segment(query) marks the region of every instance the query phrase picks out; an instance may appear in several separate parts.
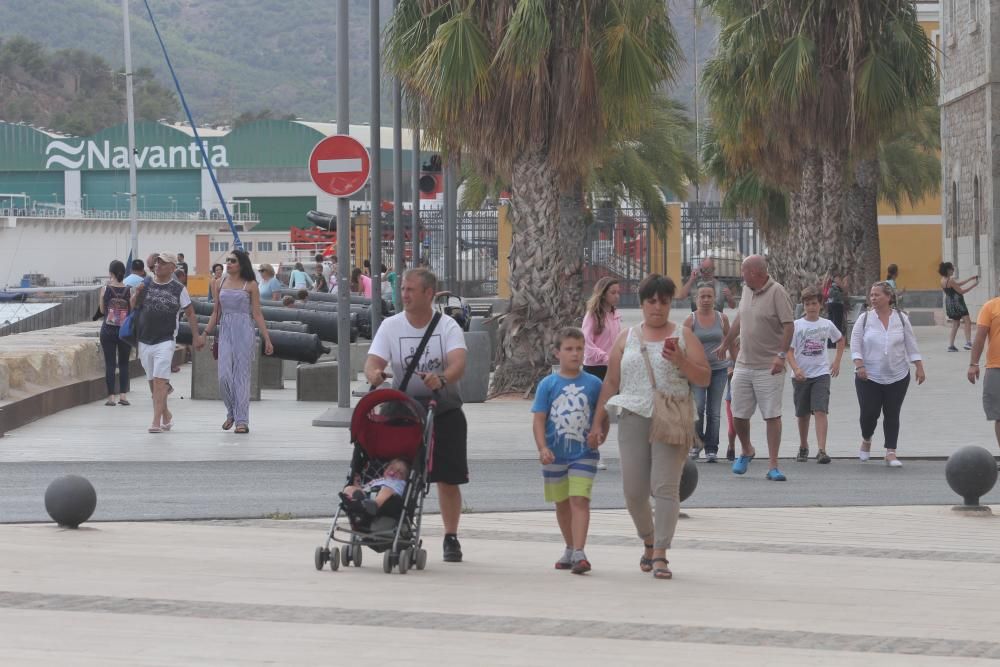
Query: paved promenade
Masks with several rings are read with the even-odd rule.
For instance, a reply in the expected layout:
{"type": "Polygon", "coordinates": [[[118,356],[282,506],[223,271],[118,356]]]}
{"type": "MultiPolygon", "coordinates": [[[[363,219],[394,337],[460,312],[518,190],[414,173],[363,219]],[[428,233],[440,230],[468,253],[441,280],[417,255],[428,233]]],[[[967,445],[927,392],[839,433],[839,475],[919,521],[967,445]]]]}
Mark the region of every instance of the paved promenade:
{"type": "Polygon", "coordinates": [[[1000,589],[1000,518],[970,518],[936,507],[890,508],[696,510],[681,521],[671,559],[673,581],[656,581],[636,568],[639,550],[628,516],[622,511],[595,512],[588,551],[595,571],[580,577],[551,569],[561,549],[551,512],[463,516],[464,564],[442,564],[437,519],[428,520],[429,565],[424,572],[384,575],[378,555],[366,550],[362,569],[316,572],[311,553],[322,537],[321,521],[93,524],[72,532],[45,525],[0,525],[0,665],[365,664],[387,660],[413,665],[590,665],[679,664],[924,666],[997,664],[1000,656],[996,591],[1000,589]]]}
{"type": "MultiPolygon", "coordinates": [[[[146,383],[135,383],[131,407],[105,407],[102,401],[67,410],[10,432],[0,439],[0,462],[57,461],[112,461],[349,460],[351,451],[347,429],[311,427],[311,422],[328,404],[295,402],[294,382],[286,382],[285,390],[263,390],[263,401],[251,403],[251,434],[241,436],[219,430],[225,415],[221,402],[190,400],[190,364],[174,377],[175,394],[170,398],[176,425],[171,433],[151,435],[145,432],[152,415],[146,383]]],[[[923,354],[928,380],[922,387],[912,383],[902,411],[903,423],[898,451],[901,458],[920,457],[945,458],[959,446],[977,443],[998,453],[991,424],[985,420],[981,406],[981,385],[971,386],[965,378],[968,352],[945,353],[947,331],[942,327],[916,327],[916,333],[923,354]]],[[[514,398],[467,405],[470,458],[495,460],[536,458],[531,432],[530,401],[514,398]]],[[[832,382],[829,451],[833,457],[855,458],[860,440],[857,421],[858,409],[848,352],[842,365],[843,374],[832,382]]],[[[794,457],[798,443],[790,382],[785,386],[783,457],[794,457]]],[[[608,459],[617,459],[616,432],[614,428],[601,453],[608,459]]],[[[752,440],[764,450],[763,423],[758,417],[752,423],[752,440]]],[[[876,457],[881,455],[881,430],[875,436],[873,451],[876,457]]],[[[625,311],[626,324],[637,322],[638,310],[625,311]]],[[[685,313],[675,309],[673,319],[680,322],[685,313]]]]}

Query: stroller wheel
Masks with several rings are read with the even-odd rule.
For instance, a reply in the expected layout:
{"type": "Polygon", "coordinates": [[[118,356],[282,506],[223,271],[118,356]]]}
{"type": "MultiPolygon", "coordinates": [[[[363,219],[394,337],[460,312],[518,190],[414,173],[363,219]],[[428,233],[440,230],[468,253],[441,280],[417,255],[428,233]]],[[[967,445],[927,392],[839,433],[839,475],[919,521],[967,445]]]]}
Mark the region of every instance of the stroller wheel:
{"type": "Polygon", "coordinates": [[[317,570],[322,570],[329,556],[329,554],[323,547],[319,546],[315,548],[314,557],[314,565],[317,570]]]}
{"type": "Polygon", "coordinates": [[[409,569],[411,564],[412,552],[410,549],[405,549],[398,555],[398,569],[400,574],[406,574],[409,569]]]}
{"type": "Polygon", "coordinates": [[[329,553],[329,558],[331,571],[338,571],[340,564],[340,549],[335,548],[329,553]]]}
{"type": "Polygon", "coordinates": [[[351,545],[343,545],[341,548],[341,559],[345,567],[349,566],[351,561],[351,545]]]}
{"type": "Polygon", "coordinates": [[[351,555],[352,557],[352,561],[355,567],[361,567],[362,563],[362,555],[363,551],[361,545],[356,543],[357,544],[352,545],[351,555]]]}
{"type": "Polygon", "coordinates": [[[424,570],[426,566],[427,560],[427,550],[420,548],[418,548],[415,553],[415,565],[418,570],[424,570]]]}
{"type": "Polygon", "coordinates": [[[391,573],[394,565],[393,558],[391,552],[387,550],[384,552],[383,559],[383,571],[387,574],[391,573]]]}

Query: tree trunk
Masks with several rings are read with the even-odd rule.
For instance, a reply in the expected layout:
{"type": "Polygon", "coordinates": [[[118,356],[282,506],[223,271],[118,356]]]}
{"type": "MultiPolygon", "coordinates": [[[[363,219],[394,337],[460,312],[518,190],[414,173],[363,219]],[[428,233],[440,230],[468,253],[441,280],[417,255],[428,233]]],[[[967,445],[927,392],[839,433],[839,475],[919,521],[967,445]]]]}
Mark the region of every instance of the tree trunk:
{"type": "Polygon", "coordinates": [[[852,253],[857,259],[851,278],[850,288],[853,294],[866,294],[868,286],[880,279],[881,269],[880,242],[878,231],[878,181],[879,165],[877,159],[861,160],[855,168],[854,181],[849,191],[847,220],[851,223],[851,240],[852,253]]]}
{"type": "Polygon", "coordinates": [[[509,311],[502,317],[500,329],[501,339],[491,390],[492,395],[508,393],[527,393],[533,390],[539,380],[550,372],[557,333],[563,327],[578,323],[582,308],[583,206],[582,187],[578,184],[562,194],[556,171],[547,163],[544,151],[539,150],[524,154],[514,163],[512,173],[512,200],[510,213],[513,235],[511,254],[511,299],[509,311]]]}
{"type": "Polygon", "coordinates": [[[825,193],[824,170],[824,161],[817,152],[809,152],[803,159],[801,177],[797,191],[792,194],[788,228],[785,233],[784,242],[779,246],[771,245],[772,264],[777,261],[781,269],[776,275],[776,279],[784,285],[794,301],[805,286],[818,285],[827,268],[824,264],[831,255],[822,256],[824,244],[820,242],[827,237],[819,231],[824,208],[825,193]]]}

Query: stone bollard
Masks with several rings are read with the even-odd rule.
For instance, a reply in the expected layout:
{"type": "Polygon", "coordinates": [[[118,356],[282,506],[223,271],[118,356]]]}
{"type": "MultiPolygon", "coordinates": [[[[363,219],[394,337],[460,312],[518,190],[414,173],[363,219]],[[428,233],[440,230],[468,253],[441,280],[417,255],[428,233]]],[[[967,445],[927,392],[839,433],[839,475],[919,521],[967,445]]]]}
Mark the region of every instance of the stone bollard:
{"type": "Polygon", "coordinates": [[[284,389],[283,366],[283,360],[273,356],[260,355],[260,368],[261,388],[266,389],[284,389]]]}
{"type": "MultiPolygon", "coordinates": [[[[211,351],[211,345],[206,345],[201,351],[192,349],[191,398],[202,400],[221,400],[218,378],[218,362],[213,357],[211,351]]],[[[251,401],[259,401],[261,397],[260,378],[260,360],[261,354],[255,354],[254,361],[251,365],[251,401]]]]}
{"type": "Polygon", "coordinates": [[[952,508],[957,511],[970,512],[991,513],[990,507],[979,505],[979,499],[993,488],[998,478],[997,464],[993,456],[987,449],[977,446],[967,446],[959,449],[948,458],[945,471],[948,486],[964,499],[964,504],[952,508]]]}
{"type": "Polygon", "coordinates": [[[282,380],[297,380],[297,370],[298,362],[289,360],[282,360],[282,380]]]}
{"type": "Polygon", "coordinates": [[[688,458],[685,463],[683,468],[679,491],[680,501],[682,502],[691,496],[694,492],[698,484],[699,474],[695,460],[688,458]]]}
{"type": "Polygon", "coordinates": [[[46,511],[55,522],[61,526],[75,529],[91,517],[96,507],[97,498],[95,489],[87,479],[76,475],[66,475],[51,482],[45,493],[44,500],[46,511]]]}
{"type": "Polygon", "coordinates": [[[461,382],[461,395],[464,403],[480,403],[485,402],[488,395],[491,369],[489,334],[485,331],[477,332],[470,332],[464,333],[467,350],[467,358],[465,372],[461,382]]]}
{"type": "Polygon", "coordinates": [[[320,362],[315,364],[300,364],[297,369],[296,400],[301,401],[318,401],[334,403],[338,401],[338,362],[320,362]]]}
{"type": "Polygon", "coordinates": [[[479,332],[484,331],[489,334],[489,347],[490,369],[493,370],[499,341],[498,321],[491,318],[471,317],[469,332],[479,332]]]}

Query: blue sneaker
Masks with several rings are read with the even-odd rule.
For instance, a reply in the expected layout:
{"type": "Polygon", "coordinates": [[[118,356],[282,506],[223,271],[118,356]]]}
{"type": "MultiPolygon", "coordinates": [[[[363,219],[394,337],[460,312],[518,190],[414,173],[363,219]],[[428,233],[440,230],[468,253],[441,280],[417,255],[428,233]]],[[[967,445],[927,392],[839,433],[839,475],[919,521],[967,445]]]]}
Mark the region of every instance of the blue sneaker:
{"type": "Polygon", "coordinates": [[[774,469],[770,469],[766,475],[766,479],[770,481],[786,481],[786,477],[779,469],[775,468],[774,469]]]}
{"type": "Polygon", "coordinates": [[[732,466],[732,472],[738,475],[742,475],[746,473],[750,462],[755,457],[751,456],[746,456],[740,455],[735,461],[732,466]]]}

